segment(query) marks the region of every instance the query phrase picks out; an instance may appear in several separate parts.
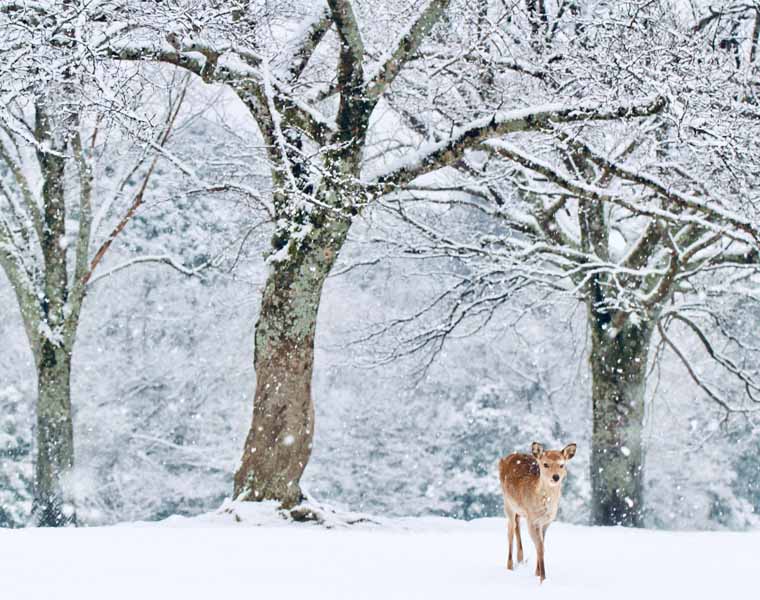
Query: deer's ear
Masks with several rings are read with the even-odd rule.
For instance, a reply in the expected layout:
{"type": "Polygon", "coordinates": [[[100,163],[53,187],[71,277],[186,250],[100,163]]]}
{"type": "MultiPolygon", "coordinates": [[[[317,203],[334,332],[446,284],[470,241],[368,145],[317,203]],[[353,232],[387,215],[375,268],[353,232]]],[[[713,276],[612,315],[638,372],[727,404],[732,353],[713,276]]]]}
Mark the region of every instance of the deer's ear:
{"type": "Polygon", "coordinates": [[[562,453],[567,460],[571,459],[575,456],[577,447],[575,443],[571,443],[563,448],[562,453]]]}
{"type": "Polygon", "coordinates": [[[543,445],[537,442],[533,442],[531,446],[531,451],[534,457],[538,458],[539,457],[543,454],[544,450],[544,449],[543,445]]]}

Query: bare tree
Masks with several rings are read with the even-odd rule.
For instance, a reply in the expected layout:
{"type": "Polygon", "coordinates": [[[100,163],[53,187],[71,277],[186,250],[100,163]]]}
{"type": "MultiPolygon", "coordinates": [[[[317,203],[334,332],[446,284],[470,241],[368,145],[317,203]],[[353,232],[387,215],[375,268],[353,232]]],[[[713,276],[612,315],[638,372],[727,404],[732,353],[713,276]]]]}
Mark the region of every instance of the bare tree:
{"type": "MultiPolygon", "coordinates": [[[[476,266],[474,273],[445,292],[423,310],[446,308],[445,321],[417,332],[407,319],[391,323],[389,328],[410,330],[395,355],[426,349],[436,353],[450,333],[466,325],[473,329],[493,319],[495,311],[521,286],[537,284],[575,294],[586,304],[592,381],[593,426],[591,472],[593,521],[597,524],[641,525],[644,512],[642,431],[645,407],[644,392],[655,339],[675,353],[686,367],[686,372],[726,414],[756,410],[759,382],[751,368],[720,352],[713,341],[702,317],[720,324],[719,305],[724,296],[742,294],[755,299],[760,228],[755,176],[758,161],[755,68],[753,60],[736,62],[736,56],[751,56],[752,37],[736,52],[724,44],[712,45],[709,35],[693,36],[708,24],[694,25],[666,6],[602,7],[605,18],[574,20],[582,46],[592,39],[601,76],[626,79],[638,86],[673,90],[666,110],[646,120],[547,126],[519,145],[502,139],[486,141],[484,155],[474,155],[458,170],[462,175],[416,188],[418,203],[446,202],[463,210],[476,210],[495,234],[470,233],[469,239],[411,209],[409,195],[386,203],[427,241],[423,247],[412,245],[413,252],[449,256],[476,266]],[[704,382],[688,357],[666,331],[676,323],[695,335],[699,345],[745,388],[747,405],[737,406],[704,382]],[[634,70],[632,56],[645,56],[646,69],[634,70]],[[442,201],[442,193],[456,194],[442,201]],[[681,57],[699,57],[686,63],[681,57]]],[[[551,88],[569,86],[578,69],[557,70],[558,59],[546,59],[547,40],[564,30],[559,10],[548,16],[528,2],[525,17],[543,41],[534,45],[537,60],[523,74],[551,88]]],[[[579,12],[583,3],[572,3],[579,12]]]]}
{"type": "MultiPolygon", "coordinates": [[[[310,456],[314,425],[314,411],[311,389],[316,323],[322,286],[344,243],[352,221],[372,200],[397,191],[442,168],[466,168],[465,153],[475,149],[488,149],[487,140],[539,131],[562,124],[638,118],[660,112],[666,102],[650,89],[647,94],[609,93],[611,88],[602,84],[589,95],[580,75],[571,90],[546,87],[527,95],[514,78],[494,76],[494,72],[514,75],[529,71],[532,79],[541,80],[539,70],[489,51],[511,37],[512,7],[494,9],[460,2],[450,11],[451,0],[432,0],[419,6],[399,1],[382,4],[333,0],[317,6],[295,0],[273,7],[267,2],[238,2],[229,7],[188,3],[111,3],[99,5],[63,1],[90,35],[79,50],[95,60],[151,60],[178,65],[212,84],[228,85],[257,122],[270,162],[272,211],[276,225],[255,340],[256,393],[253,404],[253,420],[235,480],[234,496],[248,500],[277,499],[289,507],[301,499],[299,480],[310,456]],[[497,92],[490,94],[470,93],[491,83],[497,92]],[[490,60],[490,72],[477,67],[490,60]]],[[[52,13],[45,6],[11,3],[5,13],[29,23],[44,22],[52,13]]],[[[516,33],[537,37],[546,20],[538,7],[538,13],[521,22],[516,33]]],[[[75,39],[63,32],[54,43],[75,45],[75,39]]],[[[549,44],[560,34],[551,30],[549,44]]]]}
{"type": "Polygon", "coordinates": [[[292,2],[273,8],[266,3],[242,3],[231,13],[210,8],[202,14],[191,11],[176,19],[170,32],[161,25],[170,19],[160,12],[149,19],[138,8],[130,9],[142,22],[97,51],[126,60],[155,60],[180,65],[211,83],[229,84],[257,122],[270,158],[275,225],[269,273],[256,330],[254,364],[257,380],[252,423],[235,481],[234,497],[251,500],[275,499],[290,507],[302,498],[298,482],[310,456],[314,425],[314,410],[311,389],[316,323],[322,286],[344,242],[352,220],[372,199],[460,160],[468,149],[505,134],[537,130],[550,124],[610,119],[657,113],[665,104],[657,97],[609,102],[580,99],[500,111],[498,104],[475,110],[468,106],[457,108],[458,116],[440,124],[449,131],[424,142],[396,144],[397,151],[383,152],[373,160],[368,146],[383,149],[384,126],[379,124],[388,92],[405,72],[413,80],[423,66],[441,73],[441,85],[447,85],[452,64],[469,60],[467,51],[457,49],[452,62],[447,38],[455,28],[444,20],[450,1],[434,0],[417,9],[400,2],[379,6],[332,0],[318,7],[292,2]],[[386,26],[392,22],[398,31],[388,51],[386,26]],[[288,33],[296,19],[304,22],[295,35],[288,33]]]}
{"type": "MultiPolygon", "coordinates": [[[[86,50],[75,45],[84,33],[72,17],[81,9],[75,2],[61,2],[58,12],[45,12],[36,5],[8,2],[0,13],[2,72],[0,123],[0,265],[14,290],[37,372],[37,416],[33,519],[41,526],[76,524],[76,512],[70,488],[74,457],[71,390],[72,357],[84,301],[98,275],[93,276],[116,239],[143,204],[152,175],[181,108],[186,89],[179,80],[163,114],[154,115],[160,121],[151,139],[139,144],[132,153],[124,153],[118,181],[105,172],[107,138],[119,139],[125,145],[132,143],[115,126],[113,115],[98,105],[110,101],[114,111],[122,82],[86,59],[86,50]]],[[[193,274],[167,256],[148,258],[168,264],[188,274],[193,274]]],[[[130,103],[121,103],[121,109],[129,113],[130,103]]]]}

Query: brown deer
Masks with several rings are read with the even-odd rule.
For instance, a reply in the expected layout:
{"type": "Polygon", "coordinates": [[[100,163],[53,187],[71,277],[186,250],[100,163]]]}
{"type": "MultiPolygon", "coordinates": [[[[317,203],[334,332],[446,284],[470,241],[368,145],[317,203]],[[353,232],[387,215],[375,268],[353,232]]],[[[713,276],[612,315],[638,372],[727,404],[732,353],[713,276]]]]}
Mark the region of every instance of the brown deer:
{"type": "Polygon", "coordinates": [[[561,450],[544,451],[542,444],[533,441],[531,448],[532,455],[514,453],[501,459],[499,463],[499,477],[504,499],[504,506],[508,530],[508,550],[507,569],[513,570],[512,545],[513,537],[516,533],[518,563],[523,562],[523,550],[520,532],[520,517],[524,518],[537,552],[536,576],[543,582],[546,576],[544,557],[544,543],[546,531],[557,514],[563,481],[566,475],[566,463],[576,454],[576,443],[571,443],[561,450]]]}

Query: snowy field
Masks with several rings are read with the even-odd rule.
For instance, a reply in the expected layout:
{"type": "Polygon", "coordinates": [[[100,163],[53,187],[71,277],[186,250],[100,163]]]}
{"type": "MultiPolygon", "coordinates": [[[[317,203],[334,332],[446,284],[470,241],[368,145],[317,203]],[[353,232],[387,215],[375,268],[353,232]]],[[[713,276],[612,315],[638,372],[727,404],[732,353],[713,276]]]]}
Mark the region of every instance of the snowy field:
{"type": "Polygon", "coordinates": [[[383,520],[378,524],[324,526],[286,522],[263,507],[245,507],[189,519],[176,517],[160,523],[126,524],[112,527],[53,530],[32,529],[0,531],[0,596],[5,600],[147,600],[239,598],[320,599],[488,599],[533,598],[566,600],[684,598],[691,600],[752,596],[760,566],[760,533],[668,532],[583,527],[554,523],[547,534],[547,580],[541,585],[533,575],[534,553],[531,542],[526,543],[528,563],[509,573],[504,567],[506,535],[503,519],[485,519],[469,522],[435,518],[383,520]]]}

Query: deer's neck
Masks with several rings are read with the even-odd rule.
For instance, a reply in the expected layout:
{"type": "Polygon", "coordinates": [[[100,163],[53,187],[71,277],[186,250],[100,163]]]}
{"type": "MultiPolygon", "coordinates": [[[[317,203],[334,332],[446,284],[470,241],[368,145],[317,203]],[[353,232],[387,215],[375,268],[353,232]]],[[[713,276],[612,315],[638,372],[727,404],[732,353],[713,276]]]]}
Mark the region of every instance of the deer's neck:
{"type": "Polygon", "coordinates": [[[551,485],[544,482],[543,478],[539,478],[536,488],[536,500],[539,505],[539,511],[549,516],[553,519],[558,509],[559,500],[561,495],[561,483],[558,485],[551,485]]]}

